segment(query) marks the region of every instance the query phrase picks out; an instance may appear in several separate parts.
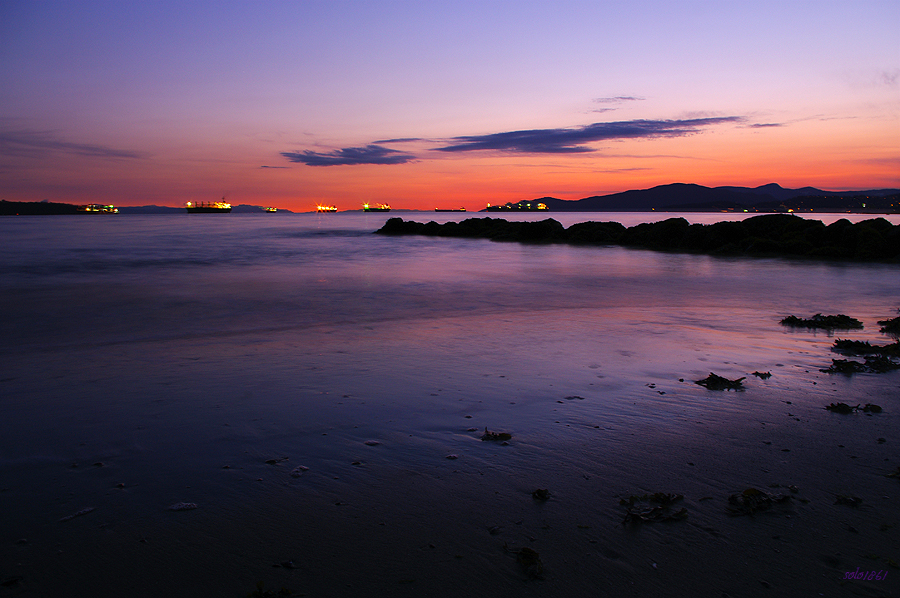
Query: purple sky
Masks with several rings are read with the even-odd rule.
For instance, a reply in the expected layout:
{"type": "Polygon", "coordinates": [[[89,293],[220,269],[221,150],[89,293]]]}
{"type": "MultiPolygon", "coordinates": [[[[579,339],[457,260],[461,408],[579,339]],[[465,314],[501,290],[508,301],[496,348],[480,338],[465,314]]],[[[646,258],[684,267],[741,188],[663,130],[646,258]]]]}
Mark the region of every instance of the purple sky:
{"type": "Polygon", "coordinates": [[[304,211],[319,201],[350,209],[365,201],[386,201],[398,207],[470,206],[549,195],[570,199],[673,182],[754,186],[770,182],[837,190],[900,186],[900,1],[669,2],[75,2],[0,1],[0,199],[176,205],[228,195],[234,203],[272,204],[304,211]]]}

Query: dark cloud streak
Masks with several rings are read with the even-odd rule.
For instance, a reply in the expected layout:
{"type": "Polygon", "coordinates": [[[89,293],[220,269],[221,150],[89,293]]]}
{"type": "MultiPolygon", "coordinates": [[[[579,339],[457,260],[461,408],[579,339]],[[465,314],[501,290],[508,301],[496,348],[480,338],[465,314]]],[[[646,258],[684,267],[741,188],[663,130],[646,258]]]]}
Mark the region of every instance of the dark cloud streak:
{"type": "Polygon", "coordinates": [[[52,132],[21,130],[17,131],[0,131],[0,155],[23,157],[39,157],[48,153],[57,152],[67,153],[90,157],[139,159],[146,157],[143,153],[134,151],[115,149],[99,145],[68,142],[60,139],[52,132]]]}
{"type": "Polygon", "coordinates": [[[621,139],[644,139],[664,137],[677,137],[696,133],[705,128],[723,124],[741,122],[743,117],[725,117],[702,118],[679,120],[638,120],[602,123],[596,123],[577,128],[545,129],[514,131],[483,135],[463,136],[452,138],[457,143],[434,149],[444,152],[458,152],[488,150],[538,154],[583,153],[595,151],[583,144],[594,142],[621,139]]]}
{"type": "Polygon", "coordinates": [[[423,141],[423,138],[397,138],[395,139],[380,140],[373,142],[376,144],[393,143],[397,143],[414,142],[423,141]]]}
{"type": "Polygon", "coordinates": [[[339,149],[329,152],[315,152],[309,150],[297,152],[281,152],[282,156],[292,162],[305,164],[309,166],[327,166],[373,164],[389,165],[406,163],[416,159],[415,156],[375,144],[371,144],[364,147],[355,147],[339,149]]]}

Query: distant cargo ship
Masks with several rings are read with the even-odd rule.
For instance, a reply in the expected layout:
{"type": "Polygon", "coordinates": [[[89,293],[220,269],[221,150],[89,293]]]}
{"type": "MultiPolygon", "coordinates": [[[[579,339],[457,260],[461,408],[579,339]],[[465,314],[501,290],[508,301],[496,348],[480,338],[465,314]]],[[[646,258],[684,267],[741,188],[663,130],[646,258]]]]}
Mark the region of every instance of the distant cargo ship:
{"type": "Polygon", "coordinates": [[[210,202],[187,202],[186,209],[188,213],[226,213],[231,212],[232,208],[230,203],[225,202],[223,197],[222,201],[210,202]]]}
{"type": "Polygon", "coordinates": [[[435,212],[466,212],[466,208],[465,207],[462,207],[458,208],[435,208],[435,212]]]}
{"type": "Polygon", "coordinates": [[[331,213],[336,212],[338,211],[336,207],[337,206],[331,206],[317,205],[316,211],[320,213],[331,213]]]}
{"type": "Polygon", "coordinates": [[[367,212],[373,212],[371,211],[381,212],[385,212],[391,210],[390,206],[385,204],[378,204],[374,206],[370,206],[370,204],[366,203],[363,206],[363,210],[367,212]]]}
{"type": "Polygon", "coordinates": [[[119,210],[112,205],[90,204],[85,205],[80,205],[76,207],[76,211],[80,213],[118,213],[119,210]]]}

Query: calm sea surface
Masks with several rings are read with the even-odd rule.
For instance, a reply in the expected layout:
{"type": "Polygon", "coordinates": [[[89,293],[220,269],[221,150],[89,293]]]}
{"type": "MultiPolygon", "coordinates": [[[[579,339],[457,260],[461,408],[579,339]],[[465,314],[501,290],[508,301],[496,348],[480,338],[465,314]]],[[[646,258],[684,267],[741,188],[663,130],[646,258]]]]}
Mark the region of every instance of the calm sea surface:
{"type": "MultiPolygon", "coordinates": [[[[598,318],[611,309],[649,309],[675,319],[692,310],[735,308],[770,319],[784,313],[848,312],[885,318],[900,296],[896,266],[724,258],[622,249],[500,244],[479,240],[373,236],[387,218],[384,214],[348,214],[125,216],[103,218],[21,217],[0,219],[0,273],[3,351],[52,350],[77,345],[174,339],[192,335],[221,335],[322,326],[360,326],[368,323],[428,319],[439,321],[462,315],[493,317],[530,313],[543,322],[553,311],[572,310],[598,318]]],[[[627,225],[658,219],[653,213],[617,214],[552,214],[566,226],[578,221],[615,219],[627,225]]],[[[472,215],[406,213],[404,218],[445,221],[472,215]]],[[[736,217],[731,214],[685,214],[690,221],[706,223],[736,217]]],[[[521,215],[532,220],[545,215],[521,215]]],[[[824,217],[827,223],[842,216],[824,217]]]]}
{"type": "MultiPolygon", "coordinates": [[[[62,384],[71,384],[70,373],[123,384],[131,393],[168,378],[170,387],[200,393],[207,385],[229,384],[239,396],[241,384],[284,384],[257,406],[275,410],[293,384],[320,392],[390,392],[400,413],[412,404],[426,412],[447,409],[447,401],[431,396],[435,388],[450,385],[463,393],[476,383],[517,378],[516,391],[539,398],[552,386],[565,394],[579,395],[591,388],[619,389],[635,382],[658,384],[715,373],[737,377],[783,365],[789,353],[802,368],[815,370],[830,364],[829,335],[785,330],[777,322],[786,315],[848,314],[867,323],[853,338],[881,342],[876,320],[894,316],[900,304],[900,270],[897,266],[684,255],[612,247],[534,246],[478,240],[373,235],[387,215],[342,213],[289,215],[210,215],[87,217],[15,217],[0,219],[0,339],[4,363],[18,366],[3,376],[6,393],[17,387],[10,380],[34,386],[30,406],[52,400],[61,413],[84,408],[84,402],[40,390],[56,367],[62,384]],[[328,388],[339,379],[344,390],[328,388]]],[[[567,226],[582,220],[618,219],[628,226],[655,217],[641,214],[554,214],[567,226]]],[[[100,385],[88,400],[107,410],[110,389],[100,385]]],[[[2,454],[30,454],[8,443],[15,430],[0,439],[2,454]]],[[[469,215],[407,213],[404,217],[449,220],[469,215]]],[[[712,222],[734,215],[686,214],[691,221],[712,222]]],[[[667,406],[691,400],[665,395],[667,406]]],[[[309,408],[302,400],[292,408],[309,408]]],[[[129,413],[140,420],[141,409],[129,413]]]]}
{"type": "MultiPolygon", "coordinates": [[[[200,503],[211,539],[217,515],[234,522],[249,504],[272,506],[285,492],[323,476],[313,495],[340,505],[349,463],[419,471],[449,467],[448,454],[459,456],[457,468],[471,465],[503,475],[526,471],[542,484],[566,485],[540,467],[615,468],[607,489],[632,493],[637,485],[634,442],[669,455],[715,442],[737,443],[771,415],[762,397],[792,397],[792,408],[819,418],[822,405],[854,392],[855,379],[821,373],[833,356],[829,334],[786,330],[778,324],[784,315],[848,314],[865,322],[865,329],[835,335],[884,343],[875,320],[894,317],[900,304],[900,266],[672,254],[612,247],[534,246],[478,240],[373,235],[388,215],[340,214],[23,217],[0,218],[0,501],[6,515],[3,542],[22,537],[42,549],[4,548],[32,579],[46,569],[89,578],[77,556],[60,570],[57,544],[75,555],[85,540],[99,544],[97,522],[130,538],[170,534],[167,506],[180,501],[200,503]],[[746,377],[747,392],[715,394],[691,383],[712,371],[729,378],[746,377]],[[483,427],[511,431],[516,441],[501,458],[477,439],[483,427]],[[96,508],[64,530],[57,521],[87,507],[96,508]],[[304,479],[287,476],[297,464],[311,468],[304,479]],[[290,468],[264,463],[290,456],[290,468]],[[773,372],[768,381],[751,376],[753,371],[773,372]]],[[[628,225],[659,218],[645,214],[551,214],[566,226],[585,220],[616,220],[628,225]]],[[[445,221],[474,215],[394,213],[408,219],[445,221]]],[[[685,214],[691,223],[733,219],[735,215],[685,214]]],[[[236,559],[226,579],[244,584],[236,559]]]]}

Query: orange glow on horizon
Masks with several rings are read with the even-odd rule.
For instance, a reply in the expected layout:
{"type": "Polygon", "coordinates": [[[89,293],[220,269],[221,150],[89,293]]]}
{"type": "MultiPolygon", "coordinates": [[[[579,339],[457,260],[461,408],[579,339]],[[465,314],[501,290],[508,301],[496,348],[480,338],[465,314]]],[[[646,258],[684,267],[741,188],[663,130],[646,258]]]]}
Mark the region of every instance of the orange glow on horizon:
{"type": "Polygon", "coordinates": [[[297,212],[315,212],[318,205],[335,206],[339,211],[360,210],[363,203],[392,205],[393,210],[465,207],[469,211],[481,211],[488,203],[496,205],[546,197],[573,200],[674,183],[693,183],[710,187],[727,185],[753,187],[775,182],[788,189],[810,186],[825,190],[846,191],[900,187],[900,161],[894,157],[894,140],[884,131],[863,131],[871,136],[863,140],[856,136],[860,132],[844,126],[830,132],[838,139],[823,143],[818,137],[821,126],[815,123],[790,130],[746,129],[665,139],[612,142],[589,153],[561,155],[519,155],[507,154],[452,156],[442,159],[425,159],[405,164],[313,167],[294,163],[266,168],[222,156],[220,160],[195,163],[177,160],[125,163],[96,162],[80,157],[70,159],[67,166],[48,173],[24,162],[7,179],[3,199],[11,201],[50,201],[77,204],[100,203],[124,206],[161,205],[180,208],[188,201],[215,201],[224,195],[232,205],[272,206],[297,212]],[[40,187],[28,182],[40,178],[40,187]]]}

